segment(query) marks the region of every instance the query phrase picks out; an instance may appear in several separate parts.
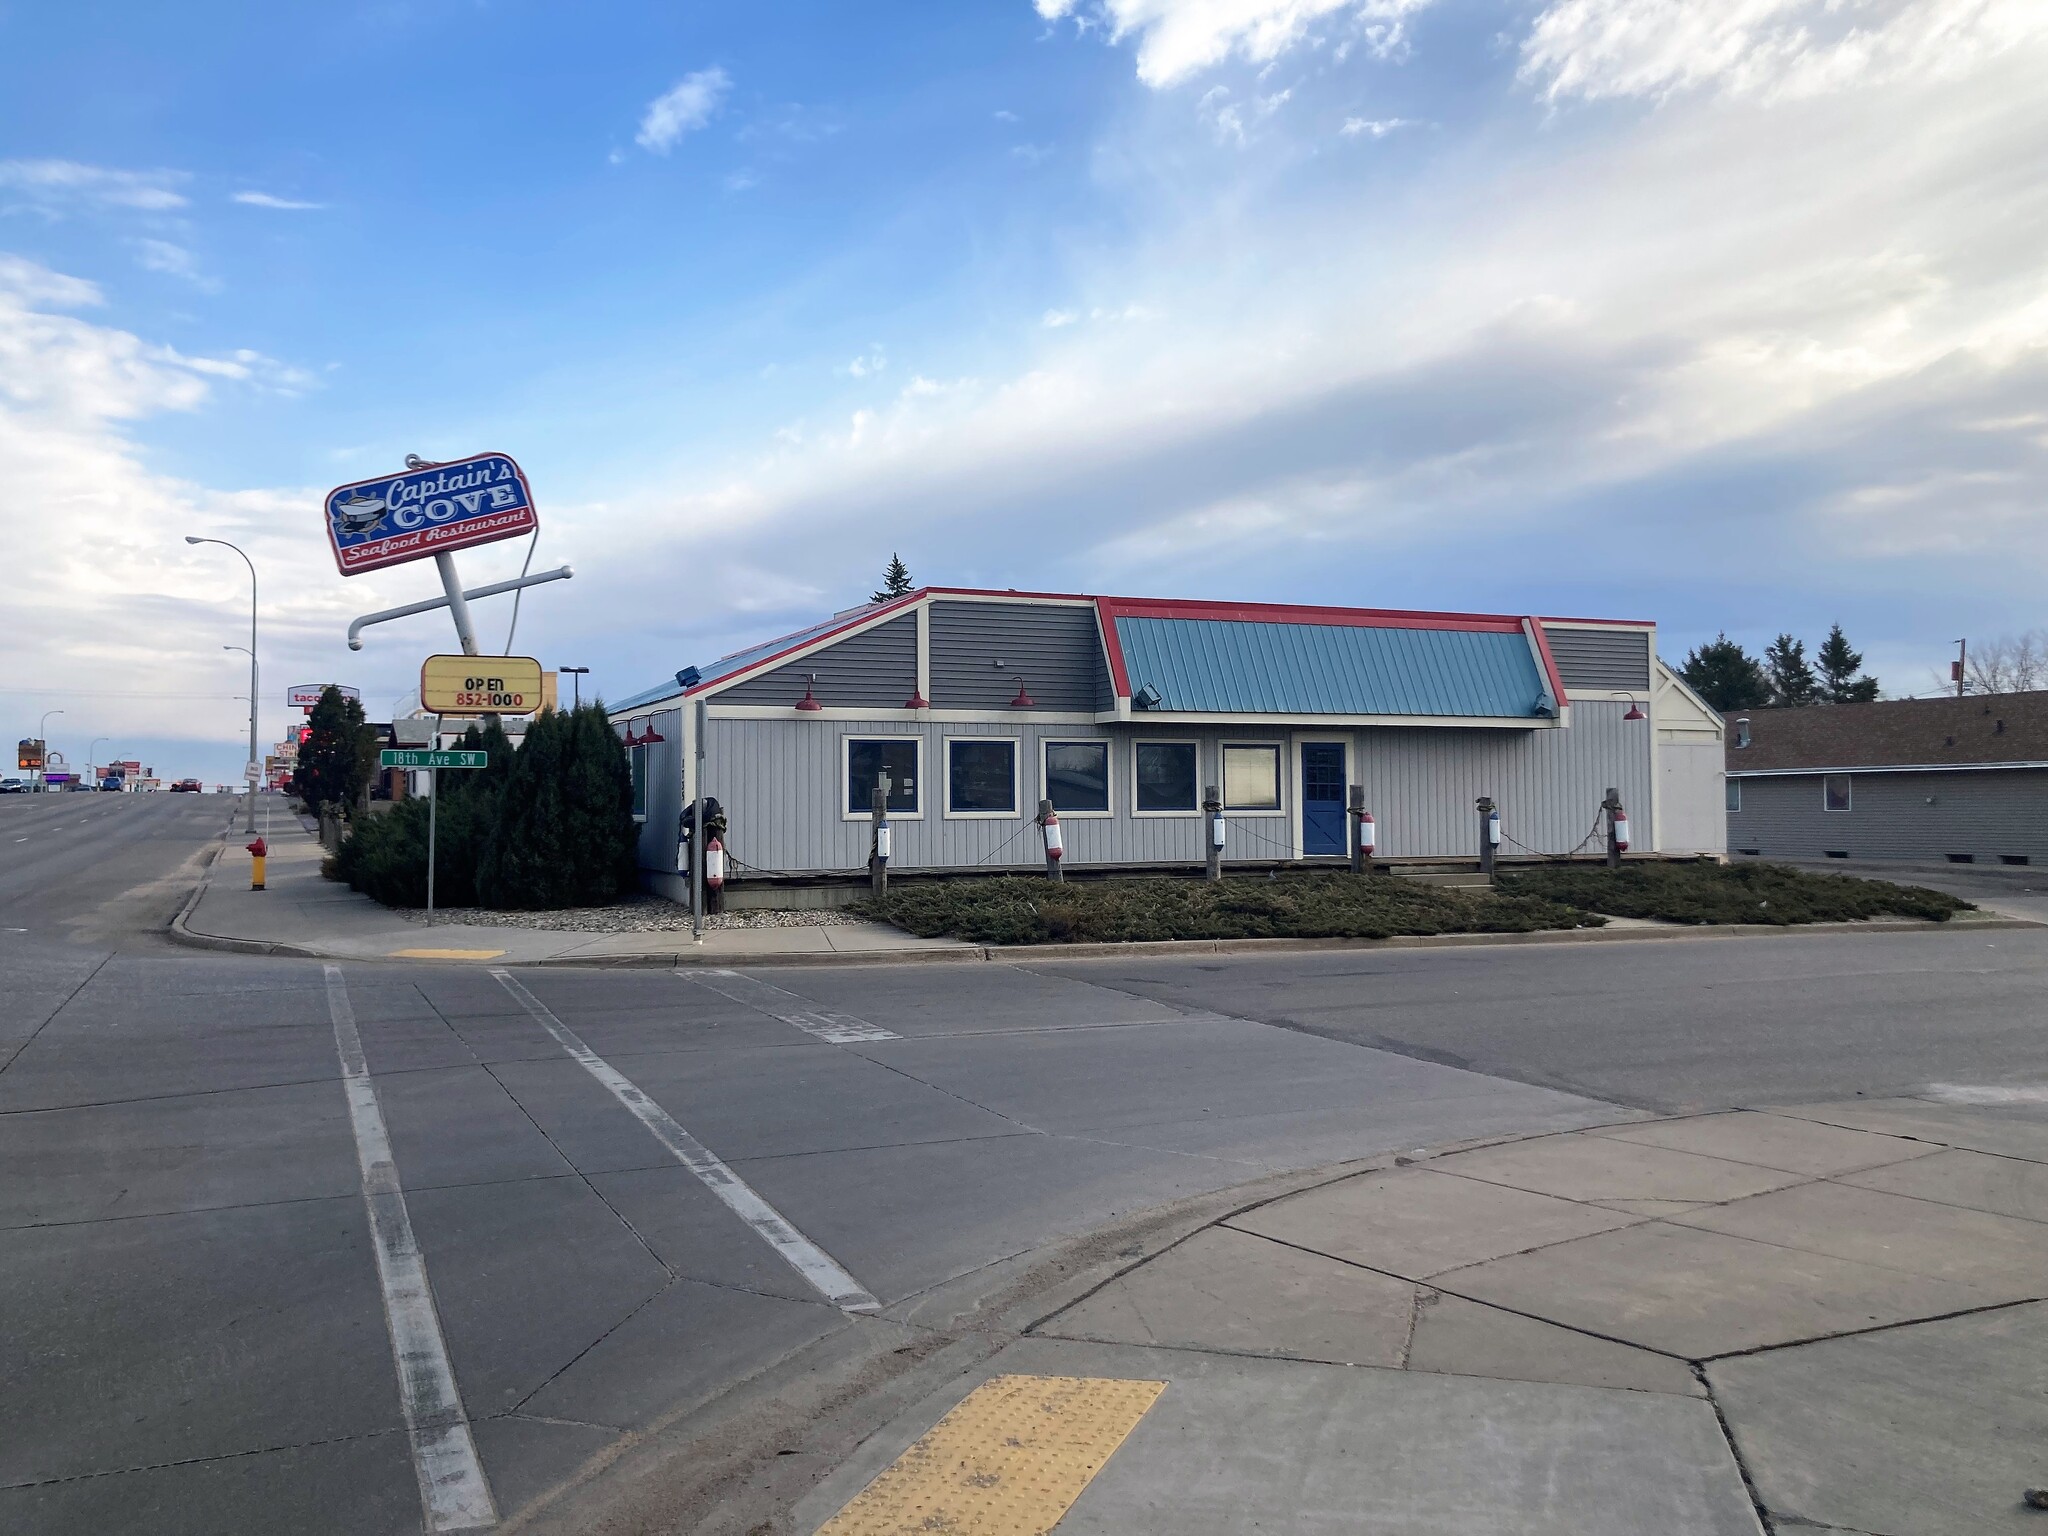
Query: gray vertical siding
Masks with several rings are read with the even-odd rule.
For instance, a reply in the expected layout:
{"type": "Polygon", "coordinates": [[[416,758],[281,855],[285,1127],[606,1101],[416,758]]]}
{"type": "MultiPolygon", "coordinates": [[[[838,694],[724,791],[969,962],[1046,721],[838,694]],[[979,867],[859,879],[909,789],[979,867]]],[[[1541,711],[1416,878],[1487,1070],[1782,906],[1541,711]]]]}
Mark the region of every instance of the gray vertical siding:
{"type": "MultiPolygon", "coordinates": [[[[1200,816],[1134,817],[1131,812],[1133,742],[1140,739],[1194,740],[1200,745],[1201,780],[1217,782],[1221,742],[1282,743],[1282,816],[1230,816],[1229,858],[1268,859],[1292,856],[1300,768],[1293,740],[1340,740],[1351,746],[1351,777],[1364,784],[1379,826],[1382,855],[1465,858],[1476,850],[1474,799],[1487,793],[1500,802],[1506,836],[1544,853],[1568,852],[1592,826],[1604,788],[1615,784],[1637,818],[1639,848],[1649,844],[1650,734],[1642,723],[1621,721],[1624,704],[1574,705],[1571,727],[1525,731],[1390,727],[1282,730],[1230,727],[1052,725],[1034,721],[958,723],[900,720],[712,719],[706,784],[728,809],[733,854],[756,868],[791,872],[860,868],[867,857],[867,823],[843,818],[842,737],[915,735],[924,741],[922,818],[893,817],[896,867],[1036,867],[1043,857],[1031,818],[1039,793],[1040,742],[1046,738],[1111,740],[1112,818],[1062,818],[1068,857],[1073,863],[1199,862],[1203,856],[1200,816]],[[1021,771],[1019,816],[995,820],[955,820],[943,816],[943,741],[948,736],[1019,737],[1021,771]]],[[[641,849],[662,852],[650,867],[668,867],[673,849],[648,834],[641,849]]]]}
{"type": "Polygon", "coordinates": [[[665,739],[646,748],[646,812],[641,825],[637,859],[643,869],[674,869],[676,834],[681,807],[682,717],[679,710],[656,711],[651,717],[654,732],[665,739]]]}
{"type": "Polygon", "coordinates": [[[894,709],[902,707],[915,688],[917,672],[917,617],[914,611],[827,646],[801,660],[744,681],[714,695],[720,703],[791,706],[805,693],[809,674],[816,674],[815,696],[826,707],[894,709]]]}
{"type": "Polygon", "coordinates": [[[1638,849],[1650,843],[1651,734],[1645,722],[1624,722],[1625,703],[1574,703],[1568,728],[1524,732],[1394,727],[1361,730],[1362,762],[1354,758],[1354,777],[1365,785],[1367,803],[1379,827],[1379,853],[1388,856],[1476,856],[1477,798],[1488,794],[1498,803],[1503,822],[1503,852],[1562,854],[1575,849],[1593,827],[1606,787],[1617,787],[1631,814],[1638,849]]]}
{"type": "Polygon", "coordinates": [[[1650,635],[1645,631],[1614,628],[1571,628],[1543,626],[1551,653],[1567,691],[1577,688],[1592,690],[1647,690],[1650,685],[1650,635]]]}
{"type": "Polygon", "coordinates": [[[931,702],[935,708],[962,710],[1005,708],[1016,694],[1019,676],[1040,708],[1063,711],[1093,711],[1104,706],[1110,688],[1094,606],[935,600],[930,605],[931,702]]]}
{"type": "Polygon", "coordinates": [[[1754,849],[1763,857],[1819,858],[1833,852],[1847,853],[1851,860],[1940,862],[1953,854],[1968,854],[1981,863],[1997,864],[2002,856],[2026,858],[2030,863],[2048,863],[2048,770],[1939,771],[1851,774],[1851,810],[1826,812],[1821,774],[1741,779],[1742,809],[1728,814],[1728,848],[1737,857],[1754,849]]]}

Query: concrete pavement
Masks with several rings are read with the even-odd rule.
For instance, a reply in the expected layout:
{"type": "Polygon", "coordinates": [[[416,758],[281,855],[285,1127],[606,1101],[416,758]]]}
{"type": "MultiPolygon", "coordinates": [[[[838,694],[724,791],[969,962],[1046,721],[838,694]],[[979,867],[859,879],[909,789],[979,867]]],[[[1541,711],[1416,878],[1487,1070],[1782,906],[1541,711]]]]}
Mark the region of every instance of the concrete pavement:
{"type": "Polygon", "coordinates": [[[930,1530],[1186,1533],[1371,1531],[1391,1536],[1757,1532],[1814,1528],[1879,1536],[1970,1536],[2041,1529],[2022,1492],[2048,1480],[2048,1415],[2037,1372],[2048,1328],[2048,1094],[2027,1103],[1965,1108],[1935,1099],[1859,1100],[1620,1125],[1505,1142],[1341,1179],[1238,1212],[1123,1270],[898,1416],[837,1467],[793,1510],[789,1531],[892,1536],[930,1530]],[[1144,1385],[1142,1403],[1105,1424],[1089,1409],[1086,1383],[1144,1385]]]}
{"type": "Polygon", "coordinates": [[[764,960],[818,959],[840,963],[935,953],[979,960],[980,949],[947,939],[921,939],[880,922],[810,927],[708,930],[702,943],[694,943],[687,927],[675,931],[604,934],[465,924],[431,926],[384,906],[320,875],[323,851],[300,817],[279,814],[272,822],[264,892],[248,885],[250,858],[232,838],[173,926],[173,938],[198,947],[305,958],[594,965],[618,962],[726,966],[764,960]]]}

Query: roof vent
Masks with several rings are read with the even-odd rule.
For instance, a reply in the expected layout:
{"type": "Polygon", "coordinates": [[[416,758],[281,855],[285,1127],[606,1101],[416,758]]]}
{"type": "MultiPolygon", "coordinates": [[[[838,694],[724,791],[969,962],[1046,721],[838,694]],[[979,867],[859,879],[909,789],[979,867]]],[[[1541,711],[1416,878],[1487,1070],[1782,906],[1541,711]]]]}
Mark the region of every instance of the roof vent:
{"type": "Polygon", "coordinates": [[[2001,719],[1995,720],[1994,734],[2003,734],[2006,729],[2006,723],[2001,719]]]}
{"type": "Polygon", "coordinates": [[[1954,747],[1955,743],[1955,738],[1952,734],[1945,737],[1944,745],[1947,747],[1954,747]]]}

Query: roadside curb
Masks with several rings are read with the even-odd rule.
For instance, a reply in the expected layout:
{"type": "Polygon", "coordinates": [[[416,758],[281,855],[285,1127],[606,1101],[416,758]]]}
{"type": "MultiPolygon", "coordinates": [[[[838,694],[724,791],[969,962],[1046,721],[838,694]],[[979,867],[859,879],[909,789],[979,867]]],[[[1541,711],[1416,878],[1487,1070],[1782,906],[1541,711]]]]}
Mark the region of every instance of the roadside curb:
{"type": "Polygon", "coordinates": [[[224,830],[198,882],[168,927],[167,935],[172,943],[186,947],[226,952],[311,959],[329,958],[319,951],[280,942],[247,939],[201,933],[189,927],[189,918],[208,890],[222,856],[227,852],[231,828],[224,830]]]}
{"type": "MultiPolygon", "coordinates": [[[[1986,915],[1941,922],[1926,920],[1851,921],[1784,925],[1699,925],[1392,936],[1385,938],[1244,938],[1031,945],[963,945],[958,948],[737,955],[682,949],[611,955],[563,955],[527,960],[494,957],[490,963],[505,968],[643,969],[821,967],[1080,960],[1187,955],[1255,955],[1403,949],[1448,949],[1519,945],[1591,944],[1646,941],[1686,942],[1824,934],[1849,935],[2041,929],[2048,924],[2012,917],[1986,915]]],[[[212,869],[169,927],[172,942],[210,950],[367,964],[428,963],[412,957],[356,955],[283,942],[213,935],[193,930],[187,920],[211,881],[212,869]]],[[[461,924],[443,932],[460,932],[461,924]]]]}
{"type": "Polygon", "coordinates": [[[789,1511],[822,1481],[933,1394],[970,1378],[984,1362],[1074,1304],[1210,1228],[1266,1205],[1355,1177],[1461,1152],[1664,1118],[1616,1104],[1613,1119],[1568,1129],[1483,1135],[1405,1152],[1385,1151],[1261,1177],[1126,1214],[1085,1232],[1070,1234],[912,1294],[800,1349],[716,1398],[685,1406],[626,1436],[502,1519],[501,1532],[568,1536],[592,1530],[686,1529],[785,1530],[789,1511]]]}

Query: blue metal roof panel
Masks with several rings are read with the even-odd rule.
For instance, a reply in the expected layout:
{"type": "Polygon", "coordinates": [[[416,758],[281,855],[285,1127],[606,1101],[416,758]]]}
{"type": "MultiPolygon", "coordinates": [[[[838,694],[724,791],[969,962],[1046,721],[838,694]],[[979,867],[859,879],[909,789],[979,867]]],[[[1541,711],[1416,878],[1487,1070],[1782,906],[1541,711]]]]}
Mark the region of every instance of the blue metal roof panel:
{"type": "MultiPolygon", "coordinates": [[[[805,628],[730,654],[700,669],[699,685],[717,682],[733,676],[758,662],[798,647],[835,629],[849,626],[849,615],[841,614],[805,628]]],[[[607,709],[613,713],[625,712],[678,694],[681,690],[672,678],[668,682],[643,691],[617,703],[607,704],[607,709]]]]}
{"type": "Polygon", "coordinates": [[[1527,638],[1522,633],[1119,616],[1115,622],[1133,692],[1148,686],[1160,693],[1162,710],[1225,713],[1533,718],[1547,698],[1546,682],[1527,638]]]}

